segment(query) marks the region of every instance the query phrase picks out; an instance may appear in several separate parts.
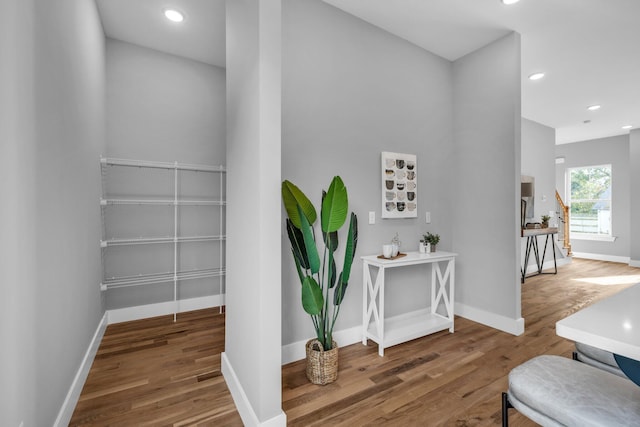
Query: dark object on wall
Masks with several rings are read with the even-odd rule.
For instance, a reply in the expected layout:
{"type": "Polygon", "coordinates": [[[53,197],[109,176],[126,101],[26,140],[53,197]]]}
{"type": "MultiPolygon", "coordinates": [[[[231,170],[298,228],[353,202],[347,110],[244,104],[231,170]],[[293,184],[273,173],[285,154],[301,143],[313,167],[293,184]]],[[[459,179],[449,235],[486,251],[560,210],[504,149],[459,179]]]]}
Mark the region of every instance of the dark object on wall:
{"type": "Polygon", "coordinates": [[[533,218],[534,208],[534,178],[529,176],[524,176],[524,174],[521,178],[521,227],[524,228],[527,218],[533,218]]]}

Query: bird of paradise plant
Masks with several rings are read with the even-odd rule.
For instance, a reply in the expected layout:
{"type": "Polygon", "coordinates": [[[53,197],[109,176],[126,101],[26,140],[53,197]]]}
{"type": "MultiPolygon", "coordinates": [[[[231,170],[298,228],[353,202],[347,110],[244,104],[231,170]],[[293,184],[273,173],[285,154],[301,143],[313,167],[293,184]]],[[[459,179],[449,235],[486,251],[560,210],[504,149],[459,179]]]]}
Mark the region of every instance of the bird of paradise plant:
{"type": "Polygon", "coordinates": [[[358,236],[357,225],[357,216],[351,211],[345,247],[342,272],[338,275],[334,256],[338,247],[338,231],[346,223],[348,208],[348,199],[347,190],[340,176],[335,176],[326,192],[323,189],[320,216],[320,226],[323,244],[322,259],[318,250],[314,225],[317,218],[316,209],[306,195],[296,186],[286,179],[282,184],[282,198],[288,216],[286,220],[287,232],[291,245],[293,257],[301,284],[302,304],[303,308],[311,317],[318,339],[326,351],[332,348],[332,334],[348,284],[351,268],[355,254],[358,236]],[[328,303],[332,299],[333,305],[328,303]]]}

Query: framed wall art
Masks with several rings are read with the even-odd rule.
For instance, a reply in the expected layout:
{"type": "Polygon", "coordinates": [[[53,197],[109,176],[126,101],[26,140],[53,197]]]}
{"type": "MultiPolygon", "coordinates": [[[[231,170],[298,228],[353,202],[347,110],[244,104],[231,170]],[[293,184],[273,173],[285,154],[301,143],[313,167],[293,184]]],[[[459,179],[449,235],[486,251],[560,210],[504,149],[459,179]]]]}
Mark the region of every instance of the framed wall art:
{"type": "Polygon", "coordinates": [[[382,218],[417,218],[417,159],[416,155],[388,152],[381,152],[381,173],[382,189],[381,200],[382,218]]]}

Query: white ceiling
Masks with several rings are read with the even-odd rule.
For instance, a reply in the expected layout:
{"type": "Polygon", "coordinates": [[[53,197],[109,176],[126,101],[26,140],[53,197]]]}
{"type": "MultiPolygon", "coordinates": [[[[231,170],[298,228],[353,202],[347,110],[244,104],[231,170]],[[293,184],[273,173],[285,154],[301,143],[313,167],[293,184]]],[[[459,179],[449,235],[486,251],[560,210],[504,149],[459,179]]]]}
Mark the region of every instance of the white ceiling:
{"type": "Polygon", "coordinates": [[[225,0],[96,0],[105,33],[107,37],[127,42],[221,67],[225,67],[225,0]],[[167,8],[179,10],[186,16],[182,23],[173,23],[164,18],[163,11],[167,8]]]}
{"type": "MultiPolygon", "coordinates": [[[[515,5],[505,6],[498,0],[324,0],[324,1],[445,58],[455,60],[513,31],[521,33],[522,49],[522,113],[524,117],[554,128],[558,144],[628,133],[620,127],[629,124],[640,127],[640,24],[640,0],[522,0],[515,5]],[[545,79],[533,82],[526,77],[536,71],[546,71],[545,79]],[[594,104],[603,105],[600,110],[592,112],[585,108],[594,104]]],[[[224,66],[224,0],[96,0],[107,36],[219,66],[224,66]],[[187,19],[180,25],[168,23],[160,12],[169,5],[185,12],[187,19]]]]}

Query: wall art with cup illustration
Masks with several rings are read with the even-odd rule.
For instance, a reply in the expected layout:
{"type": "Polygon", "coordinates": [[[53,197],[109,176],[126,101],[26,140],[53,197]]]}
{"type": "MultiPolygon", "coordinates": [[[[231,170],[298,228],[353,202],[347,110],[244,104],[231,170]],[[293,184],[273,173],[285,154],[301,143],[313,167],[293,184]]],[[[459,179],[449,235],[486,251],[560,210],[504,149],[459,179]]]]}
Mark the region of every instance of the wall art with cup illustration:
{"type": "Polygon", "coordinates": [[[417,155],[388,152],[381,152],[382,181],[382,204],[381,209],[382,211],[381,218],[417,218],[417,196],[418,192],[417,185],[417,155]]]}

